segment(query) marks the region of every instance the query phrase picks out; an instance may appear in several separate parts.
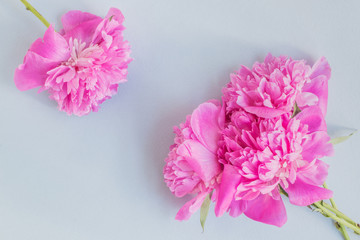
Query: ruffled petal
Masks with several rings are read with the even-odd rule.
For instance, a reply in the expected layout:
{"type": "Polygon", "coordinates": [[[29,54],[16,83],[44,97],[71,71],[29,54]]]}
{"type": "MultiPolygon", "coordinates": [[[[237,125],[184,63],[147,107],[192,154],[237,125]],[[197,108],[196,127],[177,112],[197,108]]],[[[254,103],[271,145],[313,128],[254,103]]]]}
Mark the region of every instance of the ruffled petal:
{"type": "Polygon", "coordinates": [[[309,132],[322,131],[326,132],[327,128],[325,120],[321,110],[318,106],[314,106],[306,108],[299,113],[297,114],[295,118],[300,120],[303,124],[307,124],[309,128],[309,132]]]}
{"type": "MultiPolygon", "coordinates": [[[[224,167],[221,180],[217,202],[215,208],[215,213],[217,217],[222,216],[228,209],[232,202],[234,198],[234,195],[236,191],[236,188],[240,182],[241,176],[232,165],[227,164],[224,167]]],[[[233,209],[234,215],[235,215],[238,210],[233,209]]],[[[232,206],[235,207],[237,206],[232,206]]]]}
{"type": "Polygon", "coordinates": [[[178,212],[175,218],[177,220],[188,220],[191,216],[194,213],[200,208],[207,195],[211,192],[210,191],[206,191],[206,192],[199,193],[196,197],[187,202],[178,212]]]}
{"type": "Polygon", "coordinates": [[[96,20],[100,21],[103,19],[102,18],[97,16],[90,13],[84,12],[77,10],[73,10],[64,14],[61,18],[62,23],[64,32],[68,32],[82,24],[89,21],[96,20]]]}
{"type": "Polygon", "coordinates": [[[191,116],[191,126],[194,133],[198,140],[212,152],[215,154],[218,148],[218,141],[220,136],[219,119],[221,111],[221,106],[219,102],[215,104],[211,102],[202,103],[198,108],[194,110],[191,116]]]}
{"type": "Polygon", "coordinates": [[[124,17],[120,10],[116,8],[110,8],[105,18],[105,19],[110,18],[114,19],[115,20],[120,23],[122,23],[124,21],[124,17]]]}
{"type": "Polygon", "coordinates": [[[262,194],[255,199],[247,202],[247,208],[244,214],[251,219],[257,221],[276,226],[280,227],[284,225],[287,220],[287,216],[285,207],[282,199],[276,200],[267,194],[262,194]]]}
{"type": "Polygon", "coordinates": [[[119,30],[120,31],[125,29],[123,25],[122,24],[124,20],[124,17],[119,9],[113,8],[111,8],[105,18],[100,22],[96,28],[93,36],[91,42],[95,44],[99,44],[104,40],[103,36],[114,35],[115,32],[119,30]]]}
{"type": "Polygon", "coordinates": [[[331,198],[333,194],[334,193],[330,190],[320,187],[305,183],[301,178],[300,175],[296,180],[294,184],[289,184],[288,188],[285,189],[289,196],[290,203],[300,206],[306,206],[310,205],[315,202],[322,200],[331,198]]]}
{"type": "Polygon", "coordinates": [[[241,200],[234,200],[234,198],[229,207],[229,215],[233,217],[237,217],[239,216],[246,210],[247,206],[247,201],[241,200]]]}
{"type": "Polygon", "coordinates": [[[29,51],[26,55],[24,59],[24,63],[20,65],[15,71],[14,80],[17,88],[22,91],[28,90],[36,87],[43,86],[46,79],[48,77],[47,72],[56,66],[58,63],[52,61],[37,54],[33,52],[29,51]]]}
{"type": "Polygon", "coordinates": [[[324,162],[320,160],[315,160],[313,164],[311,164],[307,167],[304,169],[299,169],[297,176],[301,178],[305,183],[313,185],[323,185],[325,181],[328,174],[328,171],[329,165],[324,162]]]}
{"type": "Polygon", "coordinates": [[[334,153],[333,146],[330,142],[329,144],[330,138],[326,132],[322,131],[317,131],[319,132],[314,132],[308,135],[306,139],[304,140],[302,145],[303,149],[302,154],[303,159],[308,161],[312,161],[319,158],[326,156],[330,156],[334,153]]]}
{"type": "Polygon", "coordinates": [[[279,109],[264,107],[259,107],[247,106],[242,107],[248,112],[257,115],[258,117],[267,118],[274,118],[279,116],[287,112],[287,111],[279,109]]]}
{"type": "Polygon", "coordinates": [[[331,73],[331,69],[325,57],[321,57],[314,65],[311,70],[310,74],[310,78],[311,80],[309,83],[305,84],[303,88],[303,92],[309,92],[315,94],[318,98],[319,99],[318,104],[324,116],[326,115],[327,108],[328,92],[328,80],[330,79],[331,73]]]}
{"type": "Polygon", "coordinates": [[[77,39],[81,42],[86,42],[84,43],[90,44],[94,33],[96,29],[102,20],[102,18],[91,14],[79,11],[70,11],[63,15],[62,18],[64,38],[68,40],[71,38],[73,39],[77,39]]]}
{"type": "Polygon", "coordinates": [[[217,159],[216,155],[211,152],[205,148],[202,144],[196,141],[192,140],[186,140],[179,146],[177,150],[177,154],[183,156],[187,161],[191,167],[202,179],[206,184],[215,176],[220,173],[221,169],[217,159]]]}
{"type": "Polygon", "coordinates": [[[70,56],[70,52],[67,41],[58,33],[54,30],[54,28],[50,25],[48,29],[46,31],[44,35],[43,39],[39,38],[32,44],[29,50],[43,57],[55,62],[60,62],[68,60],[69,56],[70,56]]]}

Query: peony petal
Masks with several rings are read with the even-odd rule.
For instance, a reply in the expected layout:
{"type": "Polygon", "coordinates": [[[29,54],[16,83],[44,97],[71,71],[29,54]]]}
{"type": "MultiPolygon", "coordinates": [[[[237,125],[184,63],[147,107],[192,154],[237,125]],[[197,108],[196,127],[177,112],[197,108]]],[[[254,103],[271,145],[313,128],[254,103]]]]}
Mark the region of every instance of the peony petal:
{"type": "Polygon", "coordinates": [[[328,174],[328,171],[329,165],[324,162],[320,160],[315,160],[314,164],[312,164],[304,169],[299,169],[297,175],[297,176],[301,178],[305,183],[313,185],[320,185],[324,184],[325,181],[328,174]]]}
{"type": "Polygon", "coordinates": [[[324,188],[308,184],[304,182],[301,178],[301,176],[299,176],[296,180],[294,184],[289,184],[288,188],[285,189],[289,196],[290,203],[300,206],[307,206],[315,202],[322,200],[331,198],[333,194],[332,191],[324,188]]]}
{"type": "Polygon", "coordinates": [[[38,87],[43,85],[47,77],[48,77],[47,72],[56,66],[58,63],[49,60],[33,52],[29,51],[26,55],[24,59],[24,63],[20,65],[15,71],[14,81],[17,88],[22,91],[28,90],[33,88],[38,87]]]}
{"type": "Polygon", "coordinates": [[[64,14],[61,18],[62,23],[64,32],[66,33],[79,26],[84,23],[88,22],[89,21],[96,20],[100,22],[102,19],[102,18],[97,16],[90,13],[84,12],[77,10],[73,10],[64,14]]]}
{"type": "Polygon", "coordinates": [[[267,118],[273,118],[281,115],[288,112],[280,109],[277,109],[265,107],[264,107],[244,106],[243,108],[248,112],[257,115],[258,117],[267,118]]]}
{"type": "Polygon", "coordinates": [[[221,118],[225,118],[225,116],[220,114],[222,109],[220,103],[216,104],[211,102],[207,102],[200,105],[193,112],[191,116],[191,126],[194,133],[198,140],[213,153],[216,154],[218,147],[218,141],[220,137],[220,133],[219,120],[221,118]]]}
{"type": "Polygon", "coordinates": [[[68,40],[73,39],[78,39],[81,43],[84,42],[90,44],[96,29],[101,22],[102,18],[91,14],[78,11],[71,11],[64,15],[63,15],[62,19],[64,30],[63,37],[68,40]]]}
{"type": "Polygon", "coordinates": [[[56,62],[60,62],[68,60],[70,56],[70,52],[67,41],[62,37],[59,33],[55,32],[54,28],[50,25],[48,29],[46,31],[44,35],[43,39],[39,38],[32,44],[29,50],[43,57],[53,61],[56,62]]]}
{"type": "Polygon", "coordinates": [[[106,19],[111,18],[119,22],[120,23],[122,23],[124,21],[124,17],[120,10],[116,8],[110,8],[105,18],[106,19]]]}
{"type": "Polygon", "coordinates": [[[257,221],[276,226],[280,227],[284,225],[287,220],[287,216],[285,207],[282,199],[277,200],[273,199],[270,195],[266,194],[265,195],[261,194],[255,199],[247,202],[247,208],[244,214],[251,219],[257,221]]]}
{"type": "Polygon", "coordinates": [[[310,106],[317,105],[319,101],[318,97],[314,94],[309,92],[303,92],[296,96],[296,102],[299,107],[306,106],[310,106]]]}
{"type": "Polygon", "coordinates": [[[247,206],[247,201],[241,200],[234,200],[233,198],[233,200],[229,207],[229,215],[233,217],[237,217],[239,216],[246,210],[247,206]]]}
{"type": "Polygon", "coordinates": [[[187,202],[178,212],[175,218],[177,220],[188,220],[191,216],[194,213],[200,208],[202,204],[206,197],[211,191],[210,190],[205,192],[200,193],[194,198],[187,202]]]}
{"type": "Polygon", "coordinates": [[[303,141],[302,145],[303,149],[302,154],[303,159],[311,162],[312,161],[319,158],[326,156],[331,156],[333,153],[333,146],[330,142],[329,144],[330,138],[326,132],[322,131],[317,131],[319,132],[314,132],[306,136],[308,137],[303,141]]]}
{"type": "Polygon", "coordinates": [[[299,119],[303,124],[307,124],[309,128],[309,132],[322,131],[327,131],[327,128],[325,120],[321,110],[318,106],[313,106],[304,109],[299,113],[296,115],[295,119],[299,119]]]}
{"type": "Polygon", "coordinates": [[[313,66],[309,76],[311,80],[309,83],[305,84],[303,88],[303,92],[309,92],[315,94],[318,98],[319,99],[318,104],[324,116],[326,115],[327,108],[328,92],[328,80],[330,79],[331,73],[331,69],[326,59],[327,58],[321,57],[313,66]]]}
{"type": "MultiPolygon", "coordinates": [[[[234,195],[236,191],[236,188],[240,182],[241,176],[232,165],[228,164],[224,166],[224,169],[222,174],[221,183],[219,188],[219,192],[217,202],[215,208],[215,213],[217,217],[222,216],[228,209],[232,202],[234,198],[234,195]]],[[[237,210],[236,211],[233,209],[234,215],[237,210]]]]}
{"type": "Polygon", "coordinates": [[[200,143],[196,141],[192,140],[186,140],[177,148],[177,153],[185,158],[191,167],[202,179],[206,183],[210,182],[214,176],[218,175],[221,171],[220,164],[218,163],[216,155],[212,153],[208,150],[200,143]]]}

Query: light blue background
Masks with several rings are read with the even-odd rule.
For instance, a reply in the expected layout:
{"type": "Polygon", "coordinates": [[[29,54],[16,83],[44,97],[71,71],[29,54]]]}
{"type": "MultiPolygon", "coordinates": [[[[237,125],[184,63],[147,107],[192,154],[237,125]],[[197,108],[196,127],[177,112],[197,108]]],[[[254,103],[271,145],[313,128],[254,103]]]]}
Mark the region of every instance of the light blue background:
{"type": "MultiPolygon", "coordinates": [[[[172,195],[163,182],[162,170],[169,146],[173,140],[172,126],[180,123],[199,104],[211,98],[221,98],[221,89],[229,80],[229,74],[241,65],[251,66],[255,60],[262,61],[268,52],[289,55],[296,59],[306,58],[311,65],[321,56],[326,56],[332,67],[332,77],[329,84],[329,105],[327,119],[332,128],[342,127],[359,128],[360,104],[360,1],[239,1],[187,0],[180,1],[158,0],[109,0],[105,1],[85,0],[76,1],[31,0],[32,4],[59,30],[61,15],[69,10],[77,9],[104,16],[111,6],[121,9],[126,18],[125,37],[131,42],[133,61],[129,68],[128,82],[120,86],[118,95],[103,104],[99,112],[83,117],[68,116],[57,110],[55,102],[49,100],[46,93],[37,94],[37,90],[18,92],[13,82],[13,71],[21,62],[30,44],[44,33],[46,27],[22,7],[20,1],[2,0],[0,7],[1,52],[0,57],[0,240],[75,240],[166,239],[316,239],[339,240],[341,236],[330,220],[304,207],[291,206],[285,199],[289,221],[282,229],[252,221],[243,216],[235,219],[228,216],[216,218],[212,207],[203,234],[199,222],[199,212],[186,222],[174,221],[175,212],[189,199],[178,199],[172,195]]],[[[325,160],[331,165],[327,183],[335,193],[335,199],[342,211],[360,221],[360,194],[359,177],[360,133],[336,148],[336,156],[325,160]]],[[[352,240],[360,238],[351,233],[352,240]]]]}

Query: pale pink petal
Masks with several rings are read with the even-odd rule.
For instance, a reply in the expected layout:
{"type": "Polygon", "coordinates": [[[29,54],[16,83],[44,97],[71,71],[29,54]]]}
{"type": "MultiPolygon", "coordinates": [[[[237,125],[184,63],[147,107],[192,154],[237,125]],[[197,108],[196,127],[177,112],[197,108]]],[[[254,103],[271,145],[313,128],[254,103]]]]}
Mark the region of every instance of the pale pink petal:
{"type": "Polygon", "coordinates": [[[319,132],[314,132],[308,135],[302,145],[303,149],[302,154],[303,159],[308,161],[312,161],[319,158],[326,156],[330,156],[333,154],[334,148],[333,150],[333,146],[330,142],[329,144],[330,138],[326,132],[322,131],[317,131],[319,132]]]}
{"type": "Polygon", "coordinates": [[[33,88],[38,87],[43,85],[47,77],[47,72],[56,66],[58,63],[52,61],[37,54],[33,52],[29,51],[26,55],[24,59],[24,63],[20,65],[15,71],[14,81],[17,88],[22,91],[28,90],[33,88]]]}
{"type": "Polygon", "coordinates": [[[217,217],[222,216],[228,209],[234,198],[234,195],[236,191],[236,188],[240,182],[241,176],[232,165],[227,164],[224,167],[221,180],[217,202],[215,208],[215,213],[217,217]]]}
{"type": "Polygon", "coordinates": [[[52,26],[50,24],[50,26],[46,31],[44,35],[43,39],[40,38],[35,41],[31,46],[29,50],[43,57],[55,62],[60,62],[68,60],[70,53],[67,41],[58,33],[54,30],[52,26]]]}
{"type": "Polygon", "coordinates": [[[178,147],[177,152],[178,155],[185,157],[185,158],[193,170],[201,177],[204,182],[208,182],[215,176],[219,174],[221,170],[220,165],[217,160],[216,155],[212,153],[208,150],[200,143],[196,141],[192,140],[186,140],[178,147]]]}
{"type": "MultiPolygon", "coordinates": [[[[212,152],[215,154],[218,148],[218,141],[220,137],[220,132],[219,121],[221,110],[221,106],[219,102],[216,106],[213,102],[208,102],[201,104],[198,108],[193,111],[191,118],[191,126],[194,133],[198,140],[212,152]]],[[[225,116],[222,117],[225,118],[225,116]]]]}
{"type": "Polygon", "coordinates": [[[321,110],[318,106],[314,106],[303,109],[300,113],[297,114],[295,118],[300,120],[301,122],[302,123],[308,125],[309,129],[309,132],[322,131],[327,131],[327,128],[325,120],[321,110]]]}
{"type": "Polygon", "coordinates": [[[255,199],[247,202],[247,208],[244,213],[248,217],[253,220],[280,227],[284,225],[287,220],[287,216],[285,207],[282,199],[276,200],[267,194],[262,194],[255,199]]]}
{"type": "Polygon", "coordinates": [[[322,200],[331,198],[333,194],[332,191],[324,188],[308,184],[304,182],[301,178],[302,177],[298,177],[294,184],[289,184],[288,188],[285,189],[289,196],[290,203],[300,206],[307,206],[315,202],[322,200]]]}
{"type": "Polygon", "coordinates": [[[281,115],[285,113],[286,113],[286,111],[279,109],[264,107],[260,107],[244,106],[243,108],[248,112],[256,115],[263,118],[273,118],[281,115]]]}
{"type": "Polygon", "coordinates": [[[326,59],[327,58],[321,57],[314,65],[310,73],[310,77],[311,81],[309,83],[305,84],[303,88],[303,92],[309,92],[315,94],[318,98],[319,100],[318,105],[320,108],[324,117],[326,114],[327,109],[328,91],[328,80],[330,79],[331,73],[331,69],[326,59]]]}
{"type": "Polygon", "coordinates": [[[196,197],[187,202],[178,212],[175,218],[177,220],[188,220],[191,216],[194,213],[200,208],[202,204],[206,197],[211,191],[207,191],[205,192],[199,193],[196,197]]]}
{"type": "Polygon", "coordinates": [[[318,97],[314,94],[309,92],[303,92],[298,95],[297,94],[296,101],[297,105],[301,108],[303,107],[301,106],[310,106],[317,105],[319,101],[318,97]]]}
{"type": "Polygon", "coordinates": [[[315,160],[313,164],[310,164],[310,166],[305,168],[298,171],[297,176],[301,178],[304,182],[305,183],[313,185],[322,185],[325,181],[328,174],[328,171],[329,165],[324,162],[320,160],[315,160]]]}

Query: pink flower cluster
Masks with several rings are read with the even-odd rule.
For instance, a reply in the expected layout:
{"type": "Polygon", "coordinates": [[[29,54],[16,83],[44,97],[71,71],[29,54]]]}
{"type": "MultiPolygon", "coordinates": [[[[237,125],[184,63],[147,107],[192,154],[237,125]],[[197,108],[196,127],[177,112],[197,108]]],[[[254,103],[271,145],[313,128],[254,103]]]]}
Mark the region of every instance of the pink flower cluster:
{"type": "Polygon", "coordinates": [[[202,104],[188,116],[185,123],[175,128],[175,144],[171,146],[164,170],[165,183],[178,198],[190,194],[195,194],[195,197],[184,205],[177,214],[176,219],[181,220],[187,219],[200,208],[207,195],[212,194],[211,200],[215,203],[215,216],[220,216],[227,212],[234,217],[244,214],[251,219],[280,227],[287,221],[286,211],[280,194],[282,190],[288,194],[290,202],[295,205],[304,206],[332,197],[332,191],[321,187],[327,176],[328,165],[319,159],[333,153],[324,118],[327,106],[327,87],[331,70],[325,58],[321,58],[311,67],[303,60],[297,61],[285,56],[275,57],[269,54],[263,63],[254,63],[252,70],[243,66],[239,71],[231,75],[231,80],[223,90],[223,101],[222,105],[217,101],[210,101],[202,104]],[[299,114],[293,114],[296,106],[301,110],[299,114]]]}
{"type": "Polygon", "coordinates": [[[43,38],[37,39],[31,46],[24,59],[24,63],[17,68],[15,74],[15,83],[18,89],[23,91],[41,86],[40,91],[48,90],[50,97],[58,103],[59,110],[80,116],[85,115],[93,111],[97,111],[101,103],[108,99],[117,92],[118,84],[126,81],[128,65],[131,61],[130,55],[130,47],[127,41],[124,41],[122,34],[124,28],[122,24],[124,20],[122,13],[117,8],[111,8],[104,19],[89,13],[78,11],[70,11],[62,16],[63,29],[57,33],[51,25],[47,30],[43,38]]]}

